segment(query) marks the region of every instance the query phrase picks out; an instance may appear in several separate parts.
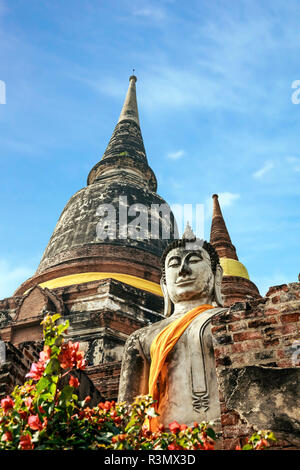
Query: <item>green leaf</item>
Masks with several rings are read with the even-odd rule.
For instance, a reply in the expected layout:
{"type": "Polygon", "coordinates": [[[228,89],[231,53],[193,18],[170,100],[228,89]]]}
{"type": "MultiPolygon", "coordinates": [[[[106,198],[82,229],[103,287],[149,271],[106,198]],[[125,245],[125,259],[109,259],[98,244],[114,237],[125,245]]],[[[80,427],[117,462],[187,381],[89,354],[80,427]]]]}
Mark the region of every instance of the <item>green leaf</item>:
{"type": "Polygon", "coordinates": [[[69,385],[66,385],[63,389],[61,393],[60,400],[60,401],[65,402],[69,401],[72,397],[73,392],[74,388],[69,385]]]}
{"type": "Polygon", "coordinates": [[[242,449],[243,450],[253,450],[252,446],[249,444],[245,444],[242,449]]]}
{"type": "Polygon", "coordinates": [[[46,374],[49,375],[55,374],[59,373],[61,368],[60,369],[60,364],[57,358],[52,358],[47,365],[45,371],[46,374]]]}
{"type": "Polygon", "coordinates": [[[206,432],[208,436],[212,438],[214,440],[216,439],[216,435],[213,429],[211,428],[207,428],[206,432]]]}
{"type": "Polygon", "coordinates": [[[37,392],[41,393],[42,392],[47,389],[50,384],[50,382],[46,377],[42,377],[37,384],[36,388],[37,392]]]}

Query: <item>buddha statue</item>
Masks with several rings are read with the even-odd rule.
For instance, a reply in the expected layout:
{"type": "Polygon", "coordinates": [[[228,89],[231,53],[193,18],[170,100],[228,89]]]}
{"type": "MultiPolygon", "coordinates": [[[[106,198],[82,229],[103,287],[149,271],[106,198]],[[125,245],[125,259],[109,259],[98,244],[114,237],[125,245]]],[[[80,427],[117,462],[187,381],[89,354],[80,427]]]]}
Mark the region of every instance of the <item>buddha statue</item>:
{"type": "Polygon", "coordinates": [[[205,241],[197,239],[188,225],[182,238],[171,242],[164,251],[162,258],[162,272],[161,285],[164,296],[164,319],[134,332],[129,337],[125,345],[122,364],[118,401],[132,402],[136,396],[150,394],[156,401],[156,410],[159,416],[155,418],[156,426],[161,423],[165,426],[174,421],[191,426],[193,422],[214,421],[217,427],[220,417],[220,410],[217,381],[211,331],[211,319],[227,309],[222,308],[221,284],[222,278],[222,268],[217,254],[212,245],[205,241]]]}

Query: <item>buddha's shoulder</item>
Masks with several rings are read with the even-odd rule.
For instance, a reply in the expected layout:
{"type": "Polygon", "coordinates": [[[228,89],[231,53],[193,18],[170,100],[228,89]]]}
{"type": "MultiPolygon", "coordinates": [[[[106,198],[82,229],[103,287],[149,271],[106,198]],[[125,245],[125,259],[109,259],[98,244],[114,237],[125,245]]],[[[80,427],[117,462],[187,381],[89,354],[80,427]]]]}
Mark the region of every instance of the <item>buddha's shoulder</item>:
{"type": "Polygon", "coordinates": [[[172,323],[173,319],[172,317],[168,317],[161,320],[150,325],[141,328],[130,334],[129,338],[127,339],[127,343],[134,343],[138,342],[143,346],[149,343],[150,342],[151,343],[155,336],[164,328],[169,324],[172,323]]]}

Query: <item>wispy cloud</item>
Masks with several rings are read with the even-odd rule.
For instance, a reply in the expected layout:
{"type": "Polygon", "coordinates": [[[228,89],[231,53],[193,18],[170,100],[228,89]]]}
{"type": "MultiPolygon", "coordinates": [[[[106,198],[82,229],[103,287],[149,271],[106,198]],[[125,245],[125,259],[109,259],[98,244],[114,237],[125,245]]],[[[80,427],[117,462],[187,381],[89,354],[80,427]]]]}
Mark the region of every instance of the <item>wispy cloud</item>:
{"type": "Polygon", "coordinates": [[[240,194],[236,193],[226,192],[222,192],[224,193],[219,193],[218,196],[219,202],[221,207],[224,207],[231,206],[234,202],[235,201],[240,198],[240,194]]]}
{"type": "MultiPolygon", "coordinates": [[[[240,199],[240,194],[238,193],[224,192],[219,192],[218,194],[218,198],[221,209],[222,210],[223,208],[232,206],[236,200],[240,199]]],[[[211,197],[210,198],[206,198],[205,205],[205,218],[207,219],[211,219],[213,211],[213,201],[211,197]]]]}
{"type": "Polygon", "coordinates": [[[287,159],[286,160],[291,166],[292,170],[296,172],[300,172],[300,159],[299,157],[289,156],[285,158],[287,159]]]}
{"type": "Polygon", "coordinates": [[[162,8],[155,6],[146,6],[148,7],[137,8],[133,9],[133,14],[136,16],[156,21],[161,21],[165,19],[166,17],[166,13],[162,8]]]}
{"type": "Polygon", "coordinates": [[[185,157],[186,152],[183,150],[177,150],[179,151],[170,152],[167,154],[167,158],[173,160],[177,160],[183,157],[184,155],[185,157]]]}
{"type": "Polygon", "coordinates": [[[253,172],[253,177],[256,179],[261,179],[269,172],[273,169],[274,165],[274,163],[270,161],[269,161],[265,163],[262,168],[261,168],[254,173],[253,172]]]}

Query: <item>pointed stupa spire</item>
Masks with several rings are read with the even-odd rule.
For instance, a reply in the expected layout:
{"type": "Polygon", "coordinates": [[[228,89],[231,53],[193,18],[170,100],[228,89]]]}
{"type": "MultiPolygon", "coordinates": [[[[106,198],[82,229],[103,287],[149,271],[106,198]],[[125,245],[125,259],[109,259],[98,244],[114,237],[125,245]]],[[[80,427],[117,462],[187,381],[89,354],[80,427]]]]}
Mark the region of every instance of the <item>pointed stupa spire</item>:
{"type": "Polygon", "coordinates": [[[131,75],[129,79],[129,85],[124,104],[119,118],[118,123],[124,120],[131,120],[135,122],[139,126],[140,126],[138,110],[136,92],[136,85],[137,78],[135,75],[131,75]]]}
{"type": "Polygon", "coordinates": [[[154,174],[148,163],[140,126],[136,92],[136,84],[137,78],[134,74],[129,77],[129,85],[123,106],[118,121],[111,138],[100,162],[95,165],[88,176],[88,185],[107,177],[108,171],[111,178],[113,169],[115,174],[123,171],[122,179],[125,172],[129,178],[129,174],[139,182],[141,182],[149,189],[156,192],[157,186],[157,182],[154,174]]]}
{"type": "Polygon", "coordinates": [[[218,195],[216,194],[212,195],[213,201],[213,210],[211,230],[210,238],[210,242],[214,247],[219,255],[220,258],[228,258],[238,260],[235,247],[232,243],[223,217],[218,199],[218,195]]]}
{"type": "Polygon", "coordinates": [[[255,284],[250,280],[248,272],[246,268],[238,259],[235,248],[231,241],[221,210],[217,193],[212,196],[213,200],[213,209],[210,242],[213,245],[219,256],[220,263],[223,270],[222,289],[222,293],[224,300],[224,305],[229,306],[236,302],[246,300],[252,298],[259,298],[261,297],[255,284]]]}
{"type": "Polygon", "coordinates": [[[182,238],[183,240],[192,241],[196,240],[196,236],[193,231],[189,223],[189,221],[187,221],[187,222],[184,233],[183,232],[182,238]]]}

